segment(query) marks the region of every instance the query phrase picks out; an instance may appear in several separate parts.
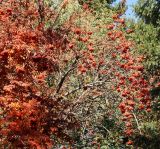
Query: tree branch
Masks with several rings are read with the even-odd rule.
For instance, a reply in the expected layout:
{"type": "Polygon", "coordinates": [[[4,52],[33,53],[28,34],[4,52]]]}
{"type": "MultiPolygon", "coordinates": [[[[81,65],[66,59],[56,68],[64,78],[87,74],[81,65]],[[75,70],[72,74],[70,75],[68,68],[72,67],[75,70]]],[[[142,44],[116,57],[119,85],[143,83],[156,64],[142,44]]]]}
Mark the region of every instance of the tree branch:
{"type": "Polygon", "coordinates": [[[133,112],[133,115],[135,119],[137,125],[138,131],[139,129],[140,134],[142,134],[139,123],[135,114],[133,112]]]}
{"type": "Polygon", "coordinates": [[[69,74],[75,67],[76,63],[77,65],[78,58],[76,58],[76,59],[71,66],[71,68],[64,74],[59,83],[57,87],[56,93],[59,93],[60,90],[63,85],[64,82],[66,78],[69,74]]]}

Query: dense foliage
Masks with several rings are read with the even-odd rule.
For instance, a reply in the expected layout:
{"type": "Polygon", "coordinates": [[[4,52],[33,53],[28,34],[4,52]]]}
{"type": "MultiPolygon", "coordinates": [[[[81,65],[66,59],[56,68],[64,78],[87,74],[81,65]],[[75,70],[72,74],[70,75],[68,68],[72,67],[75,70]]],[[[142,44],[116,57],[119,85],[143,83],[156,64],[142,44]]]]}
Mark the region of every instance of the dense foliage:
{"type": "MultiPolygon", "coordinates": [[[[122,17],[125,9],[125,0],[121,1],[121,7],[117,10],[113,10],[106,7],[106,1],[109,5],[114,1],[88,0],[65,0],[57,2],[46,0],[5,0],[0,2],[0,70],[1,74],[0,79],[0,148],[35,148],[39,149],[62,148],[73,148],[77,149],[98,148],[122,148],[145,147],[145,142],[149,142],[148,136],[153,139],[159,135],[159,129],[158,124],[159,118],[158,114],[154,115],[155,110],[157,112],[159,108],[158,103],[151,99],[159,98],[159,94],[155,94],[159,90],[160,84],[156,81],[146,75],[146,70],[143,65],[146,57],[145,53],[141,54],[137,52],[143,44],[137,28],[128,28],[126,19],[122,17]],[[153,83],[157,85],[155,89],[151,91],[153,83]],[[140,39],[139,44],[137,39],[140,39]]],[[[149,36],[145,36],[144,41],[150,41],[149,36]]],[[[156,146],[159,140],[157,139],[152,147],[156,146]]],[[[157,37],[151,39],[155,42],[157,37]]]]}
{"type": "Polygon", "coordinates": [[[144,20],[146,24],[149,24],[150,23],[157,27],[160,25],[160,1],[158,0],[138,0],[138,1],[135,6],[135,11],[138,16],[144,20]]]}
{"type": "MultiPolygon", "coordinates": [[[[0,86],[1,120],[1,126],[0,133],[2,147],[11,147],[16,148],[20,147],[37,148],[41,147],[43,148],[51,146],[53,143],[50,136],[54,135],[58,138],[62,138],[70,141],[69,137],[65,132],[66,129],[73,129],[79,126],[72,115],[66,112],[65,109],[69,106],[69,102],[62,101],[62,97],[55,94],[53,96],[54,89],[51,88],[45,83],[48,76],[59,71],[58,57],[60,52],[64,52],[67,47],[64,36],[65,30],[60,33],[45,26],[47,22],[54,18],[55,14],[49,7],[47,7],[43,1],[39,1],[36,3],[31,0],[27,0],[22,2],[18,0],[13,0],[9,1],[3,1],[0,5],[0,17],[1,25],[0,46],[1,44],[0,63],[1,66],[0,70],[1,74],[0,78],[1,82],[0,86]]],[[[60,84],[57,88],[57,93],[60,88],[60,84]]]]}
{"type": "Polygon", "coordinates": [[[139,18],[137,23],[134,23],[135,34],[134,38],[136,39],[137,45],[139,46],[138,48],[140,52],[145,54],[146,56],[146,62],[145,64],[147,69],[153,74],[158,73],[159,75],[160,53],[160,30],[160,2],[157,0],[138,0],[138,1],[134,7],[135,12],[136,14],[139,18]]]}

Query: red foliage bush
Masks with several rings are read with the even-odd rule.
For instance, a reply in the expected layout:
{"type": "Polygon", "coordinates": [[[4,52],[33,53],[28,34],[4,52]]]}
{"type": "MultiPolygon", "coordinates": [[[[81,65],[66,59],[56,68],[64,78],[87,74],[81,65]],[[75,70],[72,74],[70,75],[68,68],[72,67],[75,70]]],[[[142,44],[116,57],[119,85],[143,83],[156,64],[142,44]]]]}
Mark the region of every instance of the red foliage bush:
{"type": "Polygon", "coordinates": [[[66,130],[74,129],[78,127],[77,122],[72,114],[66,114],[65,110],[70,104],[68,101],[64,102],[60,96],[51,96],[51,91],[46,82],[47,75],[51,73],[59,71],[59,64],[57,58],[61,52],[65,50],[67,46],[67,42],[63,39],[65,32],[59,33],[51,28],[46,28],[45,23],[55,18],[55,12],[45,5],[43,1],[25,0],[23,1],[15,0],[0,1],[0,23],[1,21],[0,30],[0,74],[1,72],[0,81],[0,131],[1,145],[16,148],[20,147],[37,148],[49,148],[55,143],[51,139],[52,135],[67,141],[72,141],[66,133],[66,130]]]}

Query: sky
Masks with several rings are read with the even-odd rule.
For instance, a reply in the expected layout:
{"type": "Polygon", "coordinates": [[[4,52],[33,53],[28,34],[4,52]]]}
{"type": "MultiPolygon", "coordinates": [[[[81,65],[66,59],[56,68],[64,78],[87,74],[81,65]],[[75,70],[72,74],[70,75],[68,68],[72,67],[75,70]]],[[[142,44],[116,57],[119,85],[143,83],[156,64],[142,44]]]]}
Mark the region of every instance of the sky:
{"type": "MultiPolygon", "coordinates": [[[[135,15],[132,10],[133,9],[132,6],[133,5],[138,1],[136,0],[127,0],[128,11],[127,9],[126,13],[126,17],[131,18],[131,17],[134,18],[135,16],[135,15]]],[[[122,0],[117,0],[116,3],[120,2],[122,0]]]]}
{"type": "Polygon", "coordinates": [[[134,17],[135,15],[132,10],[132,5],[133,5],[138,1],[136,0],[127,0],[128,9],[126,13],[126,16],[129,17],[134,17]]]}

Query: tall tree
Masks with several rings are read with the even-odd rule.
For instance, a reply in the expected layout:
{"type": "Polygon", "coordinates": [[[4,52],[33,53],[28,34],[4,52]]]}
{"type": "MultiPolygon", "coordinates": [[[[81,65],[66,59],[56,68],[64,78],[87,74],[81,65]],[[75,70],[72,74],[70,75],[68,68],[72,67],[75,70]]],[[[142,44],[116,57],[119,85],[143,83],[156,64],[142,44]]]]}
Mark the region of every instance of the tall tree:
{"type": "Polygon", "coordinates": [[[160,42],[159,43],[160,35],[160,1],[158,0],[138,0],[135,6],[134,5],[134,10],[136,14],[138,17],[138,22],[135,23],[135,39],[137,42],[138,47],[139,51],[144,53],[147,57],[146,62],[146,68],[151,72],[154,74],[159,72],[159,68],[160,60],[159,62],[160,56],[159,48],[160,42]]]}
{"type": "Polygon", "coordinates": [[[160,0],[138,0],[137,4],[135,6],[135,11],[138,16],[144,20],[146,24],[152,23],[150,24],[152,24],[156,27],[158,27],[160,24],[160,0]]]}

